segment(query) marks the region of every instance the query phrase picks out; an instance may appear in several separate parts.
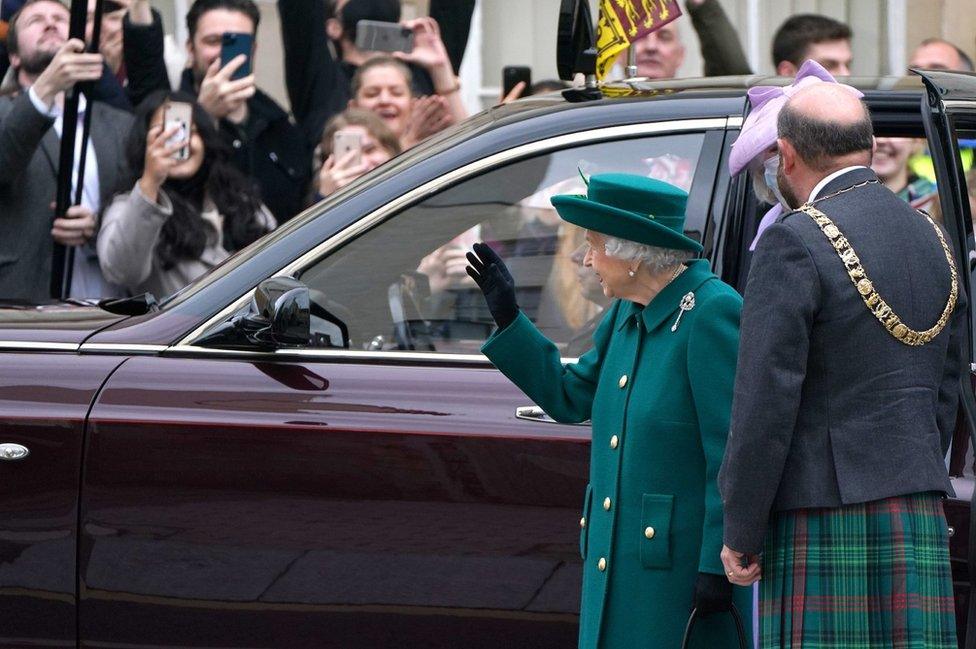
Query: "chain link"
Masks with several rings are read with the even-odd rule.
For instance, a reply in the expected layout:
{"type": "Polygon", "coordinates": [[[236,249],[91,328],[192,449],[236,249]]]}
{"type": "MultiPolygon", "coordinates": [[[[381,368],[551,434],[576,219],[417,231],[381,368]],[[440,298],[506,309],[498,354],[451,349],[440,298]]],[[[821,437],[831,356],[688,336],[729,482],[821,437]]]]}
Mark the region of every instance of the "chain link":
{"type": "Polygon", "coordinates": [[[870,180],[844,189],[830,195],[802,205],[798,210],[808,215],[819,227],[839,256],[852,282],[868,309],[889,333],[899,341],[910,346],[921,346],[931,341],[943,330],[955,308],[958,296],[958,276],[953,256],[943,233],[933,219],[923,212],[915,210],[932,225],[943,249],[949,268],[951,279],[951,289],[945,308],[934,326],[924,331],[916,331],[908,327],[883,299],[867,276],[858,256],[848,240],[827,215],[812,205],[815,203],[872,183],[877,184],[878,180],[870,180]]]}

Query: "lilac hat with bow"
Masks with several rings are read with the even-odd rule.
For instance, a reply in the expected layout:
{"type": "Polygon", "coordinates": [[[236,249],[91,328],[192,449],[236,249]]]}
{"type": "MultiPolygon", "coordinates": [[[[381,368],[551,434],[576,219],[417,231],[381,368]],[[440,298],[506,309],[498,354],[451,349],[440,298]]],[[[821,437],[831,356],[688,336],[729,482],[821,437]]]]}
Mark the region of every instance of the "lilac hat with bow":
{"type": "MultiPolygon", "coordinates": [[[[749,89],[747,95],[751,105],[751,109],[743,124],[740,134],[732,146],[729,162],[730,171],[733,176],[743,170],[751,160],[775,143],[777,138],[777,118],[781,109],[792,96],[804,88],[817,83],[837,83],[833,76],[816,61],[806,60],[799,69],[792,84],[784,87],[774,86],[757,86],[749,89]]],[[[864,94],[850,86],[840,84],[859,98],[864,94]]]]}

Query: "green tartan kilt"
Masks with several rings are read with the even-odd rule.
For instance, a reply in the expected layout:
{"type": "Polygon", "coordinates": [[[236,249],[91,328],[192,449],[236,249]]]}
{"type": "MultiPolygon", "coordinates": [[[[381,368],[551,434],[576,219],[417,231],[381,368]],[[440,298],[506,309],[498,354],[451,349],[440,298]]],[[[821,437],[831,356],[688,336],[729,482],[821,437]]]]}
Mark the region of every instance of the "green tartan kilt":
{"type": "Polygon", "coordinates": [[[771,519],[764,550],[760,586],[760,647],[764,649],[957,649],[951,570],[948,549],[948,532],[940,494],[921,493],[835,508],[794,510],[775,513],[771,519]]]}

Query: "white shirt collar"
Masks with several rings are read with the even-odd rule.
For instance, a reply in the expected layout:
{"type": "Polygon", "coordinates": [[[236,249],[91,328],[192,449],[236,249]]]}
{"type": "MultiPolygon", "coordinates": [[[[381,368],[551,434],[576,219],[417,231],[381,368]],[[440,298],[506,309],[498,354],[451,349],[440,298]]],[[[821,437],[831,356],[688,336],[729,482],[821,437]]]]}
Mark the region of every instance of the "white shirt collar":
{"type": "Polygon", "coordinates": [[[842,175],[854,170],[867,167],[861,165],[853,165],[838,170],[821,179],[813,189],[808,199],[808,202],[812,202],[824,188],[829,183],[842,175]]]}

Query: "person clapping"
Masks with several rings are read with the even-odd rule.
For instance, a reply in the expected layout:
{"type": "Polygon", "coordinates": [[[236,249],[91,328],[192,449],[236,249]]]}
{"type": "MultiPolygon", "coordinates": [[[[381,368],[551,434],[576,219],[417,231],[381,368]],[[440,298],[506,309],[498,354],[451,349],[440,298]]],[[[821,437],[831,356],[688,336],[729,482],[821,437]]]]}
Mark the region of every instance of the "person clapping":
{"type": "Polygon", "coordinates": [[[213,121],[190,94],[160,91],[152,95],[140,106],[127,145],[127,156],[132,173],[131,190],[118,194],[105,212],[97,246],[102,270],[106,277],[135,293],[149,292],[160,298],[175,292],[222,261],[232,252],[244,247],[275,227],[275,219],[261,201],[253,184],[232,166],[213,121]],[[191,106],[192,124],[181,125],[165,119],[169,108],[177,102],[191,106]]]}

